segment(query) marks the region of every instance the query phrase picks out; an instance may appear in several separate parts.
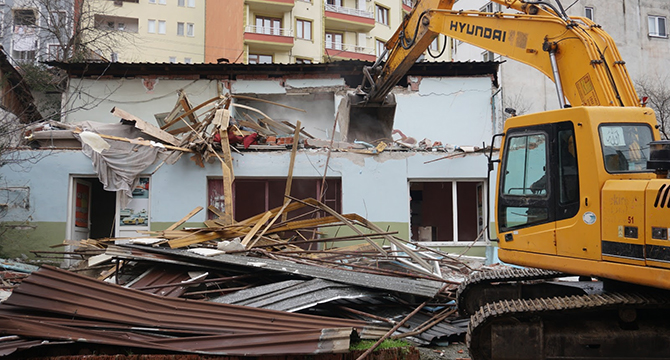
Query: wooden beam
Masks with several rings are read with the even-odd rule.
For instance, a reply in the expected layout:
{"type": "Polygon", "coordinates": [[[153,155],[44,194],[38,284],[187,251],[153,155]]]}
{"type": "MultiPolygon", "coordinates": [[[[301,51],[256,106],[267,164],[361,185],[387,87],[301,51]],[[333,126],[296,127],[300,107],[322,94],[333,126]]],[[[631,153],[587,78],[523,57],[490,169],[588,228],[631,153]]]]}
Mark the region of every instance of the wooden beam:
{"type": "Polygon", "coordinates": [[[181,115],[169,122],[168,122],[161,127],[161,129],[165,129],[173,125],[180,120],[207,105],[217,100],[224,99],[227,97],[225,96],[216,96],[202,103],[181,115]]]}
{"type": "MultiPolygon", "coordinates": [[[[152,144],[150,140],[145,140],[131,139],[109,135],[101,134],[96,133],[99,137],[111,140],[122,141],[134,144],[151,147],[159,147],[161,146],[156,146],[152,144]]],[[[192,150],[185,148],[174,146],[164,144],[160,144],[169,150],[175,150],[185,152],[193,152],[192,150]]],[[[75,133],[80,133],[83,131],[79,129],[72,131],[75,133]]]]}
{"type": "MultiPolygon", "coordinates": [[[[299,131],[301,126],[301,122],[297,120],[297,124],[294,135],[293,140],[291,155],[290,159],[289,170],[286,182],[285,193],[284,205],[286,206],[290,201],[288,197],[291,193],[293,174],[295,159],[299,145],[299,131]]],[[[285,222],[287,218],[287,214],[286,213],[282,215],[282,222],[285,222]]]]}
{"type": "Polygon", "coordinates": [[[286,108],[298,111],[304,112],[306,113],[307,111],[303,109],[293,107],[279,103],[263,99],[248,96],[240,95],[232,95],[233,98],[239,99],[243,99],[257,101],[267,103],[286,108]]]}
{"type": "Polygon", "coordinates": [[[173,230],[184,223],[192,217],[201,211],[203,208],[202,206],[198,206],[183,218],[166,229],[167,230],[173,230]]]}
{"type": "Polygon", "coordinates": [[[241,244],[245,246],[246,247],[249,242],[252,238],[258,231],[262,225],[266,223],[272,215],[273,214],[269,211],[265,213],[264,213],[262,217],[247,234],[242,241],[241,244]]]}
{"type": "Polygon", "coordinates": [[[133,115],[121,109],[114,107],[111,111],[113,115],[118,117],[124,120],[135,122],[135,127],[140,130],[144,133],[174,146],[176,146],[180,143],[179,139],[157,127],[148,123],[133,115]]]}

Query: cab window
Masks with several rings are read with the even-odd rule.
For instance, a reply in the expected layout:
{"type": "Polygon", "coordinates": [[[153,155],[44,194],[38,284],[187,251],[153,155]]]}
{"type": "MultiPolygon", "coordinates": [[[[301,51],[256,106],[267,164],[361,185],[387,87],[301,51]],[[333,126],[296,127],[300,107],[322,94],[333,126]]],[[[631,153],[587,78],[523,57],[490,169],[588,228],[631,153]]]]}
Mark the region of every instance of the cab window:
{"type": "Polygon", "coordinates": [[[647,171],[647,161],[649,157],[649,143],[653,140],[652,129],[647,125],[619,124],[604,124],[599,127],[599,132],[605,169],[610,173],[641,172],[647,171]]]}
{"type": "Polygon", "coordinates": [[[517,136],[511,136],[507,142],[502,185],[502,195],[506,200],[501,206],[500,228],[507,229],[525,226],[532,224],[546,222],[549,218],[546,201],[549,195],[549,185],[547,173],[547,134],[542,133],[517,136]]]}

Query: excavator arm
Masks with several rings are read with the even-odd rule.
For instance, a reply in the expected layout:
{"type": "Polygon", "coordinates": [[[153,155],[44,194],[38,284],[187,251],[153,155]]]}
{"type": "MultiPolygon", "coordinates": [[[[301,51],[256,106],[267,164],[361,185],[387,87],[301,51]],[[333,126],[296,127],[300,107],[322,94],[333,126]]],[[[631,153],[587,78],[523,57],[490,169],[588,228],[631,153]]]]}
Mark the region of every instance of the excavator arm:
{"type": "Polygon", "coordinates": [[[493,0],[497,3],[522,12],[518,14],[496,13],[486,13],[475,11],[452,11],[455,0],[420,0],[386,45],[388,52],[388,57],[383,66],[379,64],[367,69],[363,89],[365,93],[364,103],[382,103],[392,88],[424,52],[436,36],[443,34],[521,62],[538,69],[556,83],[560,104],[596,106],[640,106],[640,101],[614,42],[599,26],[585,18],[567,16],[558,2],[558,8],[546,2],[537,2],[514,0],[493,0]]]}

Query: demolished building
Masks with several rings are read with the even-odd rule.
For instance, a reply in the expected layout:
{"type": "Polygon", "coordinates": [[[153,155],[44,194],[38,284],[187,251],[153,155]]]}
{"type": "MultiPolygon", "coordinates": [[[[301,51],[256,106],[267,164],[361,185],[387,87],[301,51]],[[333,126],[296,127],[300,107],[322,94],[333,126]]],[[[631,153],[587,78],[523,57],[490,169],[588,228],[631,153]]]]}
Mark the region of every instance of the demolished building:
{"type": "MultiPolygon", "coordinates": [[[[139,231],[164,230],[194,207],[210,208],[191,217],[183,226],[201,226],[229,201],[237,221],[282,205],[288,178],[292,181],[291,195],[297,198],[318,198],[338,212],[361,214],[377,226],[404,239],[459,252],[469,248],[469,254],[483,255],[486,243],[484,231],[489,221],[485,196],[488,188],[485,152],[477,150],[485,146],[499,127],[494,115],[497,63],[417,63],[394,91],[398,103],[391,138],[369,139],[364,132],[352,134],[346,121],[335,121],[343,94],[361,84],[364,62],[349,61],[323,64],[124,64],[120,63],[52,64],[66,70],[71,78],[63,102],[63,126],[36,127],[27,137],[33,148],[21,150],[27,154],[48,151],[49,156],[19,172],[3,166],[4,196],[8,201],[2,223],[7,225],[0,251],[10,257],[46,249],[67,240],[136,236],[139,231]],[[231,123],[250,134],[255,132],[262,141],[231,145],[232,196],[226,200],[220,161],[181,150],[177,161],[157,159],[139,174],[128,196],[106,190],[90,158],[82,154],[77,127],[83,122],[112,125],[121,122],[139,131],[139,137],[179,149],[185,134],[190,135],[226,98],[231,123]],[[295,126],[301,127],[296,154],[291,152],[295,126]],[[172,144],[166,133],[178,140],[172,144]],[[378,147],[380,140],[391,146],[378,147]],[[21,198],[20,206],[10,202],[21,198]]],[[[322,237],[351,235],[348,229],[320,228],[322,237]]],[[[184,146],[198,147],[197,138],[184,146]]]]}

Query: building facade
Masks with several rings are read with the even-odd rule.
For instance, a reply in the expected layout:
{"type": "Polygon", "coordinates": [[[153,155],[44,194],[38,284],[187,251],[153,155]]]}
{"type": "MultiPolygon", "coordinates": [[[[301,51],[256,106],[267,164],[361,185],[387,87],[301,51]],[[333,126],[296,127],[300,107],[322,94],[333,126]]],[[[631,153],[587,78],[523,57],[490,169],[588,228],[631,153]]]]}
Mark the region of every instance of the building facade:
{"type": "Polygon", "coordinates": [[[74,2],[70,0],[55,1],[39,0],[2,0],[0,4],[0,41],[9,59],[15,66],[24,63],[33,63],[37,61],[60,60],[68,53],[68,45],[71,37],[74,12],[74,2]]]}
{"type": "MultiPolygon", "coordinates": [[[[399,26],[404,16],[412,10],[412,0],[240,0],[228,2],[207,1],[207,33],[205,49],[205,62],[227,61],[233,63],[316,63],[340,60],[357,60],[374,61],[384,52],[384,46],[399,26]]],[[[449,53],[446,52],[435,61],[449,60],[449,53]]],[[[438,47],[437,41],[434,47],[438,47]]]]}
{"type": "Polygon", "coordinates": [[[98,36],[102,34],[108,36],[109,41],[103,46],[91,45],[90,49],[109,61],[130,62],[182,63],[200,63],[204,61],[205,25],[205,0],[120,0],[116,1],[98,0],[82,0],[86,9],[91,14],[84,21],[83,26],[89,27],[93,26],[98,32],[90,32],[89,36],[98,36]]]}

